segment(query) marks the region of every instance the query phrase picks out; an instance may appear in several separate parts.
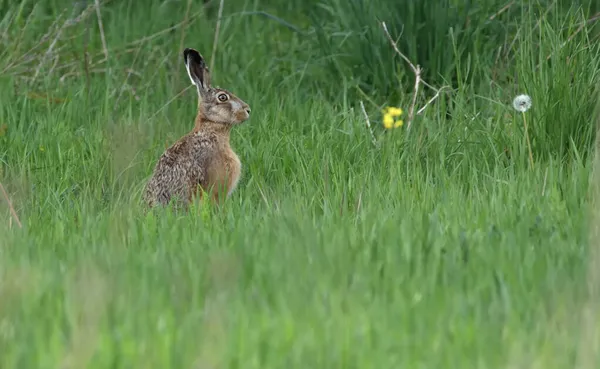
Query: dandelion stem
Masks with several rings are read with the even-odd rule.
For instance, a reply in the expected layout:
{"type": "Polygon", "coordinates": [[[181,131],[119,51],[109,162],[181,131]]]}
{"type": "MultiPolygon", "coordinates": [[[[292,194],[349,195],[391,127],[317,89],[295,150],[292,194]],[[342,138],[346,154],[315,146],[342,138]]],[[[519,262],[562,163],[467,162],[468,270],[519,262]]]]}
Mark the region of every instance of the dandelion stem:
{"type": "Polygon", "coordinates": [[[530,163],[532,168],[534,167],[533,157],[532,152],[531,145],[528,132],[528,127],[526,122],[526,118],[524,113],[522,113],[524,125],[525,132],[525,136],[527,141],[528,146],[530,163]]]}

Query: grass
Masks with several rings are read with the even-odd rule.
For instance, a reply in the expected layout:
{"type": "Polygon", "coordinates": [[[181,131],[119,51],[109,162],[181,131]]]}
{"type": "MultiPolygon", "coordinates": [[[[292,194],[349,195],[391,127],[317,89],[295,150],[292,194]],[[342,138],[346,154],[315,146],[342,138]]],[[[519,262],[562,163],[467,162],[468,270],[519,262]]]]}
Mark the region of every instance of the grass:
{"type": "MultiPolygon", "coordinates": [[[[427,1],[421,6],[378,0],[369,8],[365,1],[273,2],[226,0],[217,55],[211,55],[217,3],[206,14],[199,3],[188,8],[187,2],[153,0],[151,6],[128,0],[100,3],[107,50],[103,46],[93,2],[39,1],[14,4],[0,2],[0,180],[5,187],[23,226],[19,229],[3,196],[0,201],[0,367],[5,368],[433,368],[594,367],[597,357],[597,302],[596,209],[595,150],[600,56],[596,2],[509,2],[491,0],[479,2],[427,1]],[[189,215],[166,210],[144,216],[139,194],[164,148],[192,128],[197,101],[182,64],[180,41],[214,60],[213,82],[241,96],[252,108],[252,119],[232,132],[232,143],[243,162],[243,176],[238,189],[221,209],[197,206],[189,215]],[[384,21],[409,59],[425,68],[423,78],[433,86],[449,88],[416,119],[410,129],[383,130],[381,108],[391,105],[409,109],[414,77],[386,39],[378,21],[384,21]],[[521,116],[511,108],[512,98],[522,92],[532,96],[533,106],[526,115],[535,166],[531,169],[521,116]],[[358,101],[364,102],[377,142],[373,143],[358,101]]],[[[417,101],[419,108],[433,95],[427,88],[417,101]]]]}

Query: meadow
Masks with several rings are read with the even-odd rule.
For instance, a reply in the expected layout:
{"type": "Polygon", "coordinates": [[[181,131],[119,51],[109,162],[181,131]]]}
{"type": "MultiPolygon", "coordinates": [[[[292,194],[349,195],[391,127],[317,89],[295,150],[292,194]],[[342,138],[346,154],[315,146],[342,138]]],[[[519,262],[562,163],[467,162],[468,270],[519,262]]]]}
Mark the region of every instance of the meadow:
{"type": "Polygon", "coordinates": [[[594,368],[600,358],[600,257],[599,180],[595,178],[600,76],[600,5],[597,1],[527,0],[309,0],[196,0],[0,1],[0,183],[5,191],[0,193],[0,368],[378,368],[594,368]],[[241,184],[221,208],[198,203],[188,214],[165,209],[145,214],[140,194],[163,150],[192,129],[198,101],[183,64],[183,48],[197,48],[210,63],[213,84],[229,89],[251,105],[252,117],[231,132],[231,142],[243,164],[241,184]],[[389,107],[402,109],[401,123],[386,129],[383,111],[389,107]],[[531,96],[532,107],[524,113],[513,109],[513,99],[521,93],[531,96]],[[422,69],[415,101],[415,74],[407,60],[422,69]]]}

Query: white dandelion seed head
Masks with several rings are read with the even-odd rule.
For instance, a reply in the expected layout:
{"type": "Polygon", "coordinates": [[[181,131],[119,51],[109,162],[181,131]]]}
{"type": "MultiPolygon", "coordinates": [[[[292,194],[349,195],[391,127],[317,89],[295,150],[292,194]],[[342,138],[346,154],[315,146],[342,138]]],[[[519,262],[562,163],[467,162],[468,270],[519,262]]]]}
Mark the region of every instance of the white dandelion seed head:
{"type": "Polygon", "coordinates": [[[518,111],[523,113],[530,109],[532,105],[532,100],[530,96],[523,94],[516,96],[513,101],[513,105],[514,109],[518,111]]]}

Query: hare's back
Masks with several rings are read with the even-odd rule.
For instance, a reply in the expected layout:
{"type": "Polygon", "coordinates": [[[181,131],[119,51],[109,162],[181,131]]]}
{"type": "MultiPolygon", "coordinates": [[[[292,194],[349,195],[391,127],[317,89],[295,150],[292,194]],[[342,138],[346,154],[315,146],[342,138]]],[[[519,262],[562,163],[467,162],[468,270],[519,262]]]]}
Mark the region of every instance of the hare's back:
{"type": "Polygon", "coordinates": [[[179,140],[165,151],[160,157],[157,163],[152,177],[147,185],[145,198],[153,200],[150,202],[167,204],[174,195],[185,200],[189,197],[192,184],[196,180],[192,177],[198,177],[193,172],[197,172],[192,162],[193,160],[190,149],[190,143],[186,140],[179,140]]]}

